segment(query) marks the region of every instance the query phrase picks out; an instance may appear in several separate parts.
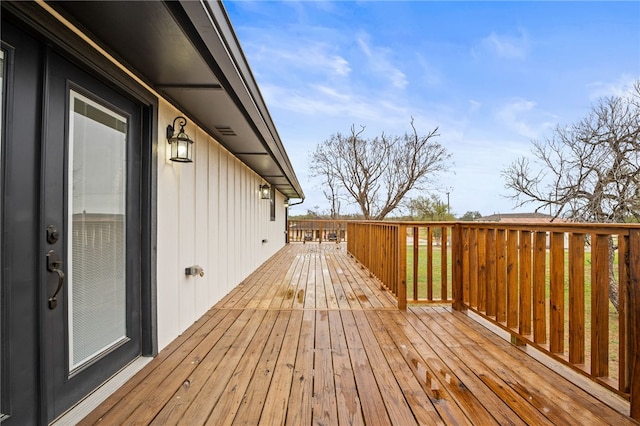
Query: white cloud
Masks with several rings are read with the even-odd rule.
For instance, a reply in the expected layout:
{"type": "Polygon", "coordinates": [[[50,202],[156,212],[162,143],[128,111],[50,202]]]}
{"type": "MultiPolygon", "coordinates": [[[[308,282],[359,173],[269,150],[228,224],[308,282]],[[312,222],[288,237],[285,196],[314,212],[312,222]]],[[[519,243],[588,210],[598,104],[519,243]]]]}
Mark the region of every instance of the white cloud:
{"type": "Polygon", "coordinates": [[[312,87],[319,92],[326,95],[331,98],[344,102],[348,102],[351,100],[351,96],[348,94],[340,92],[332,87],[328,87],[323,85],[315,85],[312,87]]]}
{"type": "Polygon", "coordinates": [[[390,76],[392,83],[396,88],[403,89],[407,86],[408,82],[406,75],[402,72],[396,69],[390,69],[390,76]]]}
{"type": "Polygon", "coordinates": [[[365,54],[367,57],[371,58],[372,56],[372,52],[368,44],[363,38],[365,36],[362,36],[358,37],[357,42],[361,49],[365,54]]]}
{"type": "Polygon", "coordinates": [[[426,59],[422,54],[418,53],[416,56],[421,69],[421,79],[427,87],[438,87],[443,85],[444,78],[441,72],[426,59]]]}
{"type": "Polygon", "coordinates": [[[392,50],[386,48],[371,46],[368,40],[369,38],[368,34],[360,34],[357,39],[357,42],[361,49],[368,59],[370,70],[383,79],[389,80],[394,88],[403,90],[408,84],[407,75],[394,65],[393,64],[393,59],[389,59],[392,50]]]}
{"type": "Polygon", "coordinates": [[[481,107],[482,106],[481,102],[471,99],[468,101],[469,105],[469,112],[472,113],[478,111],[481,107]]]}
{"type": "Polygon", "coordinates": [[[589,89],[589,97],[592,101],[602,97],[617,96],[625,96],[629,94],[633,86],[634,82],[640,80],[640,75],[634,76],[627,74],[622,74],[617,80],[606,82],[599,81],[591,83],[586,87],[589,89]]]}
{"type": "Polygon", "coordinates": [[[499,57],[509,59],[522,59],[526,57],[529,49],[529,44],[528,39],[524,31],[520,30],[518,36],[500,35],[493,32],[489,35],[481,40],[481,45],[485,51],[486,50],[499,57]]]}
{"type": "Polygon", "coordinates": [[[517,133],[517,135],[526,137],[528,140],[539,138],[546,132],[557,124],[558,117],[556,115],[546,111],[540,110],[535,102],[524,99],[514,99],[501,107],[496,111],[495,116],[497,123],[517,133]]]}
{"type": "Polygon", "coordinates": [[[524,115],[529,115],[536,105],[534,102],[521,99],[515,100],[505,105],[497,111],[497,116],[498,120],[521,135],[529,138],[533,138],[536,136],[536,132],[525,122],[524,115]]]}
{"type": "Polygon", "coordinates": [[[332,59],[332,63],[335,74],[342,76],[347,76],[351,71],[348,61],[340,56],[334,56],[330,59],[332,59]]]}
{"type": "Polygon", "coordinates": [[[367,125],[388,122],[401,115],[403,120],[407,121],[408,115],[406,108],[390,103],[372,100],[364,96],[358,96],[348,92],[341,92],[335,89],[321,85],[313,85],[300,90],[292,88],[263,84],[261,90],[271,110],[282,109],[292,113],[308,116],[321,116],[339,118],[344,121],[351,123],[367,125]]]}
{"type": "Polygon", "coordinates": [[[252,68],[259,69],[262,62],[269,65],[263,68],[274,74],[286,69],[290,74],[292,70],[301,70],[316,74],[323,74],[327,76],[347,77],[352,71],[349,61],[340,55],[333,52],[334,48],[324,43],[319,42],[285,43],[277,43],[272,40],[271,42],[265,41],[264,43],[256,44],[246,43],[245,50],[250,51],[252,62],[252,68]]]}

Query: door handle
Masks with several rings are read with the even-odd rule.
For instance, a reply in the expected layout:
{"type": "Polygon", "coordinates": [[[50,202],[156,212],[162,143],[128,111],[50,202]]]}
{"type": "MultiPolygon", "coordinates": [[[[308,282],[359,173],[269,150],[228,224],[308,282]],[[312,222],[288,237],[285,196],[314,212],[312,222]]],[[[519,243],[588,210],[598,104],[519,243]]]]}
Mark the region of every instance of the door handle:
{"type": "Polygon", "coordinates": [[[58,284],[55,293],[48,300],[50,309],[55,309],[57,306],[57,296],[61,289],[65,278],[64,272],[60,269],[62,266],[62,261],[59,256],[54,250],[50,250],[46,255],[47,259],[47,270],[50,272],[55,272],[58,277],[58,284]]]}

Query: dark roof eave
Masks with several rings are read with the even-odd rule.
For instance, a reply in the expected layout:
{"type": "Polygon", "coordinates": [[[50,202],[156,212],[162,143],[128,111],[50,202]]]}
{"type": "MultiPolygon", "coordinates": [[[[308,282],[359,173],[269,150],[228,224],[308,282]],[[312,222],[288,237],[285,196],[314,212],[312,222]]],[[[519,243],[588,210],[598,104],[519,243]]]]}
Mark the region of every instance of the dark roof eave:
{"type": "Polygon", "coordinates": [[[62,1],[52,2],[52,6],[148,85],[168,100],[245,164],[289,198],[303,198],[304,194],[255,81],[222,4],[205,0],[138,2],[117,2],[96,0],[91,2],[62,1]],[[239,131],[231,135],[220,129],[229,125],[239,131]]]}
{"type": "MultiPolygon", "coordinates": [[[[279,188],[283,185],[274,185],[287,197],[304,199],[304,194],[291,163],[254,78],[226,12],[221,2],[215,1],[207,1],[179,0],[189,22],[182,22],[183,26],[188,25],[193,28],[208,51],[200,53],[212,55],[218,65],[217,75],[222,84],[229,93],[233,95],[235,103],[251,124],[268,154],[276,163],[290,184],[290,188],[279,188]]],[[[264,179],[270,181],[269,176],[264,179]]]]}

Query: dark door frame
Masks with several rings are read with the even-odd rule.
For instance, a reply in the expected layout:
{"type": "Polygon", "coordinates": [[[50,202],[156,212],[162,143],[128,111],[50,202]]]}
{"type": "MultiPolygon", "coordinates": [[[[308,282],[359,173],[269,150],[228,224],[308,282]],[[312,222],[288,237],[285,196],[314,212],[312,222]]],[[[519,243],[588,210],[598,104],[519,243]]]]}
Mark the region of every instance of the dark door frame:
{"type": "Polygon", "coordinates": [[[39,240],[42,244],[40,254],[41,288],[46,292],[40,297],[39,312],[42,319],[41,343],[43,374],[48,404],[49,421],[60,414],[141,353],[140,288],[141,252],[140,229],[143,219],[140,213],[140,152],[142,147],[141,110],[139,103],[113,90],[102,82],[70,62],[51,49],[47,48],[45,61],[43,131],[41,155],[41,175],[40,231],[39,240]],[[69,232],[71,225],[69,206],[70,164],[71,145],[66,145],[71,132],[69,126],[69,114],[72,107],[70,95],[72,91],[127,119],[126,168],[126,249],[126,305],[126,339],[72,374],[69,373],[69,343],[71,339],[68,320],[72,312],[67,312],[70,295],[69,282],[71,260],[68,255],[70,241],[69,232]],[[60,270],[67,274],[62,281],[63,285],[57,295],[57,306],[53,310],[47,300],[57,290],[59,274],[46,270],[46,255],[49,251],[61,260],[60,270]],[[48,241],[48,228],[55,225],[60,236],[54,240],[48,241]]]}
{"type": "MultiPolygon", "coordinates": [[[[158,99],[131,77],[63,25],[48,14],[39,6],[29,2],[19,3],[2,2],[2,29],[4,39],[5,23],[10,23],[36,41],[37,53],[33,61],[28,64],[30,73],[43,76],[45,45],[53,49],[112,88],[142,105],[141,192],[141,228],[140,232],[141,250],[141,293],[142,355],[153,356],[157,354],[156,277],[157,181],[157,125],[158,99]]],[[[8,303],[14,295],[8,289],[10,280],[27,270],[36,271],[40,263],[45,261],[42,252],[44,246],[41,231],[43,225],[39,215],[35,214],[30,226],[38,231],[24,242],[23,250],[27,256],[21,260],[24,271],[3,269],[2,281],[5,290],[2,313],[3,341],[5,336],[20,340],[19,344],[32,354],[25,360],[16,360],[9,345],[3,345],[3,361],[14,376],[10,377],[3,373],[4,389],[8,389],[12,400],[7,408],[11,416],[7,421],[6,425],[32,423],[46,423],[45,384],[41,381],[39,371],[44,367],[39,347],[42,340],[43,319],[33,316],[19,327],[12,326],[9,322],[21,308],[30,307],[8,303]],[[33,339],[20,335],[19,329],[36,329],[40,335],[33,339]],[[20,409],[31,411],[21,421],[20,409]],[[14,379],[19,374],[24,380],[14,379]]],[[[11,119],[10,111],[6,111],[4,132],[7,136],[4,146],[11,155],[11,133],[18,128],[40,141],[42,136],[39,127],[41,112],[37,115],[33,128],[21,120],[11,119]]],[[[43,291],[37,272],[31,285],[21,299],[23,304],[30,302],[32,313],[42,301],[43,291]]],[[[23,201],[37,212],[39,204],[38,195],[41,191],[40,177],[37,173],[29,177],[25,176],[21,184],[32,188],[36,195],[23,201]]],[[[7,250],[16,240],[3,238],[3,257],[21,255],[7,250]]],[[[29,157],[34,170],[39,170],[40,152],[31,152],[29,157]]],[[[42,107],[42,83],[32,91],[39,94],[35,100],[36,106],[42,107]]],[[[18,98],[7,84],[7,98],[10,103],[18,98]]],[[[16,178],[5,175],[5,188],[16,178]]],[[[12,264],[3,261],[3,266],[12,264]]],[[[8,62],[13,63],[10,54],[8,62]]]]}

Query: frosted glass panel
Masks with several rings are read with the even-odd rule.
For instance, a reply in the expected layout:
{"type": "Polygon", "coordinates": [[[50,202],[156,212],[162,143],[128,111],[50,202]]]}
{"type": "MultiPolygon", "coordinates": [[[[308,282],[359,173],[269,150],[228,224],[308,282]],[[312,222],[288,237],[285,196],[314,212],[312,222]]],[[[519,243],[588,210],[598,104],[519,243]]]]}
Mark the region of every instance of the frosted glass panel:
{"type": "Polygon", "coordinates": [[[77,368],[117,346],[126,339],[126,157],[127,119],[72,90],[70,96],[69,183],[69,203],[69,288],[70,370],[77,368]]]}

